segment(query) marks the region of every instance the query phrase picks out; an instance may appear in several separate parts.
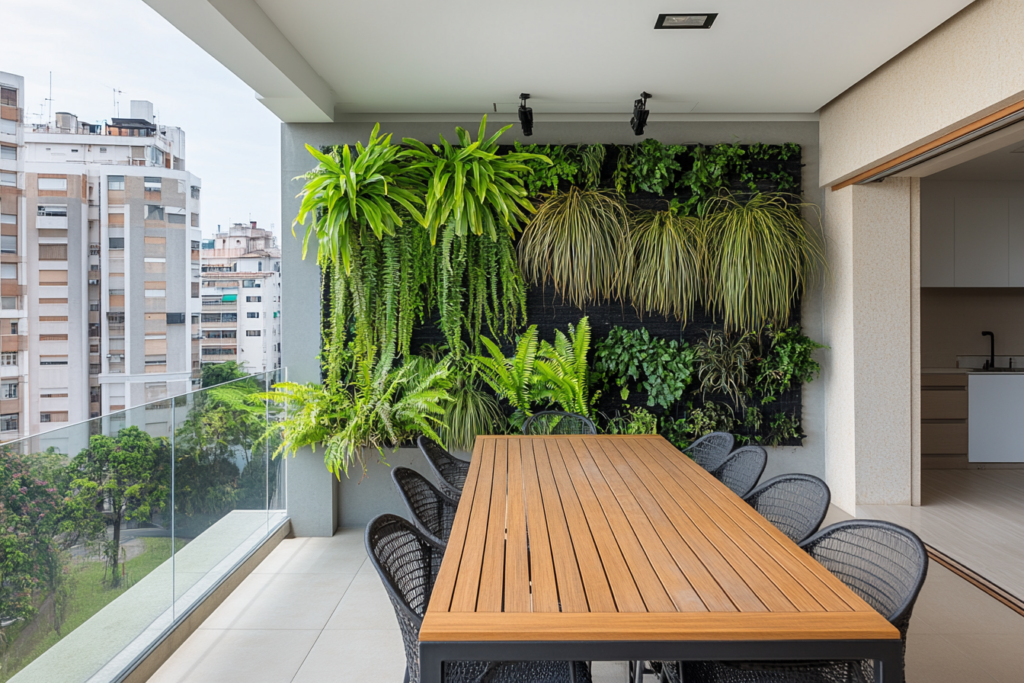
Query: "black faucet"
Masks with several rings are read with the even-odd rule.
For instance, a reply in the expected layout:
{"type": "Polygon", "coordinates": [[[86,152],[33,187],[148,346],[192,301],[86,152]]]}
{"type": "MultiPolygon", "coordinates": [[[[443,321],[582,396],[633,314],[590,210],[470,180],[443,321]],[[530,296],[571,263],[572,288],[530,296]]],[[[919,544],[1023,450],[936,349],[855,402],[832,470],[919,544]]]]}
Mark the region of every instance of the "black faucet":
{"type": "Polygon", "coordinates": [[[994,333],[990,331],[982,331],[982,336],[990,336],[990,352],[989,369],[991,370],[995,369],[994,337],[994,333]]]}

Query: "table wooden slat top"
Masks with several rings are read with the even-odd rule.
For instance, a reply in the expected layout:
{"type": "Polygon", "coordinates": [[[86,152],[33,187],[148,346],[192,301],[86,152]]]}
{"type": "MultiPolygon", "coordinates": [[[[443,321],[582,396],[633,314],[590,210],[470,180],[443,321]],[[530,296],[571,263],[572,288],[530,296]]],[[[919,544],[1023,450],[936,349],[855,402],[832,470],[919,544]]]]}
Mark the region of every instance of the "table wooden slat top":
{"type": "Polygon", "coordinates": [[[479,436],[450,538],[420,632],[420,641],[740,640],[899,639],[898,631],[846,586],[712,476],[659,436],[569,436],[479,436]]]}

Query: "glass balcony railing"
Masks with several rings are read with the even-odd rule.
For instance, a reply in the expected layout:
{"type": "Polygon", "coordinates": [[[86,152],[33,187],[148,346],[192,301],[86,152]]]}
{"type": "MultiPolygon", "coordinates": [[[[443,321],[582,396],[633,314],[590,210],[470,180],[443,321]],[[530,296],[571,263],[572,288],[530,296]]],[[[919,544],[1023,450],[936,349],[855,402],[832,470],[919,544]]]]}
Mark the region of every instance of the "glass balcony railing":
{"type": "Polygon", "coordinates": [[[269,428],[281,413],[279,406],[252,397],[284,378],[279,370],[135,407],[0,446],[0,681],[70,683],[118,680],[286,520],[286,460],[271,458],[279,442],[269,428]]]}

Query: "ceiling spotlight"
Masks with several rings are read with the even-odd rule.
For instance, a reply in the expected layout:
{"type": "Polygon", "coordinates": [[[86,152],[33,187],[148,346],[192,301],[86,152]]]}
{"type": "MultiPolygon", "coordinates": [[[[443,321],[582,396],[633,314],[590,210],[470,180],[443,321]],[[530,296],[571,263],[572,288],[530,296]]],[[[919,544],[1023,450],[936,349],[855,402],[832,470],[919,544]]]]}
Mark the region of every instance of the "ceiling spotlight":
{"type": "Polygon", "coordinates": [[[526,102],[531,96],[527,93],[520,94],[521,103],[518,112],[519,120],[522,126],[523,136],[532,136],[533,128],[533,113],[532,108],[526,106],[526,102]]]}
{"type": "Polygon", "coordinates": [[[707,29],[711,27],[717,17],[717,13],[706,13],[702,14],[660,14],[654,28],[657,29],[707,29]]]}
{"type": "Polygon", "coordinates": [[[646,107],[646,101],[653,96],[646,92],[641,92],[641,98],[634,101],[633,115],[630,121],[630,125],[635,135],[639,136],[643,135],[650,111],[646,107]]]}

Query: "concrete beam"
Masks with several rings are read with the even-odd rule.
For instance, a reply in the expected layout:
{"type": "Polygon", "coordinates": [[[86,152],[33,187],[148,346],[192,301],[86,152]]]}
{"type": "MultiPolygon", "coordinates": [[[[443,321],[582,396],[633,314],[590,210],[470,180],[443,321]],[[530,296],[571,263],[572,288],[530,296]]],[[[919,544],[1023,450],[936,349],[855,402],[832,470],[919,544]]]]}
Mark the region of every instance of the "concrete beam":
{"type": "Polygon", "coordinates": [[[284,122],[328,123],[334,121],[335,93],[267,16],[254,0],[143,0],[151,7],[256,91],[258,99],[284,122]]]}

